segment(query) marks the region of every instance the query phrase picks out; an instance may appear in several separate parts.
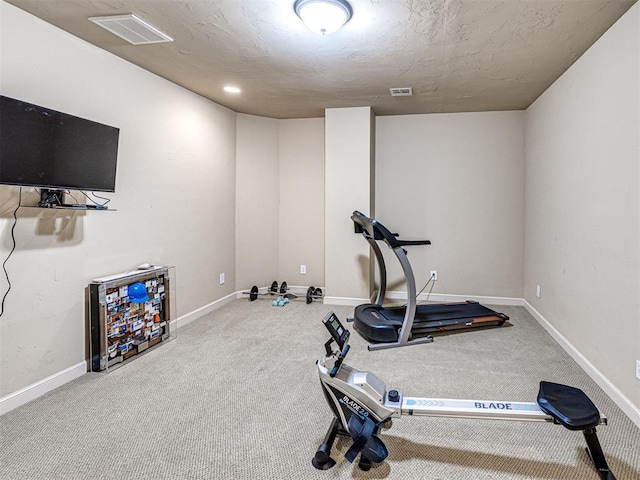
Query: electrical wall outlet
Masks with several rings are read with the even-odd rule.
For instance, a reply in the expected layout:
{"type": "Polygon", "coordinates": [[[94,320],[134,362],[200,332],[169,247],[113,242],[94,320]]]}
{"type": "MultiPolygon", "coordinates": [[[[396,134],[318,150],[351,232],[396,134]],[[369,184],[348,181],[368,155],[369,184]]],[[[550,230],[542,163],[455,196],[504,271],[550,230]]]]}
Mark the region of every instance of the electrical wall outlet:
{"type": "Polygon", "coordinates": [[[225,282],[225,274],[223,273],[221,273],[219,277],[219,281],[220,285],[224,284],[225,282]]]}
{"type": "Polygon", "coordinates": [[[536,285],[536,294],[537,298],[540,298],[541,294],[541,289],[540,285],[536,285]]]}
{"type": "Polygon", "coordinates": [[[307,266],[303,264],[301,264],[300,267],[300,274],[307,274],[307,266]]]}
{"type": "Polygon", "coordinates": [[[636,360],[636,376],[639,381],[640,379],[640,360],[636,360]]]}
{"type": "Polygon", "coordinates": [[[430,275],[430,279],[434,281],[437,281],[438,279],[438,274],[437,270],[431,270],[430,275]]]}

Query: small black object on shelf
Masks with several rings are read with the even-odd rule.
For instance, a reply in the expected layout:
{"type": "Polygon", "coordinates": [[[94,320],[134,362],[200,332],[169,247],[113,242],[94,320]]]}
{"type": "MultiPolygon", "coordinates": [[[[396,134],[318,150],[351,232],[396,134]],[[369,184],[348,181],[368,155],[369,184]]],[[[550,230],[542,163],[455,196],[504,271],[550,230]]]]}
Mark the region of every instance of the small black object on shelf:
{"type": "Polygon", "coordinates": [[[40,200],[37,205],[44,208],[52,208],[58,206],[62,206],[63,204],[64,191],[57,189],[49,189],[43,188],[40,192],[40,200]]]}

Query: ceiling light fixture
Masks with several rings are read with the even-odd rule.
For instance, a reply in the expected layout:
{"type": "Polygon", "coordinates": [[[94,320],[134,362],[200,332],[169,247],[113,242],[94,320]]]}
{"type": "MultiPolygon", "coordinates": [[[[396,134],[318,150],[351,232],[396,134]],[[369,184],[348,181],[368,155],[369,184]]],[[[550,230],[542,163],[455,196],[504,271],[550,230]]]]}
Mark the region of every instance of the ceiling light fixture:
{"type": "Polygon", "coordinates": [[[237,94],[241,92],[241,89],[237,87],[233,86],[226,86],[222,89],[226,92],[229,93],[237,94]]]}
{"type": "Polygon", "coordinates": [[[345,0],[296,0],[294,4],[294,10],[303,22],[305,26],[315,33],[322,35],[334,33],[350,20],[352,16],[352,9],[349,3],[345,0]]]}

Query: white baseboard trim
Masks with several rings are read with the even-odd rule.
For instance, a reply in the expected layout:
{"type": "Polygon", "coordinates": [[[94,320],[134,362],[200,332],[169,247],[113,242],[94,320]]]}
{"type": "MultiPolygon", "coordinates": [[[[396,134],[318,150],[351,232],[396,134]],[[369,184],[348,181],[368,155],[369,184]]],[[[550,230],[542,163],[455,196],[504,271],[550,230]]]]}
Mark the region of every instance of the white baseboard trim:
{"type": "Polygon", "coordinates": [[[337,297],[331,297],[325,296],[322,302],[326,305],[349,306],[357,306],[366,303],[370,303],[370,299],[362,298],[337,297]]]}
{"type": "MultiPolygon", "coordinates": [[[[462,295],[457,295],[433,294],[429,295],[421,293],[418,297],[418,302],[424,302],[428,301],[439,302],[459,302],[471,300],[492,305],[524,306],[522,298],[484,296],[462,295]]],[[[369,299],[363,298],[333,297],[324,296],[324,304],[331,305],[357,306],[366,303],[373,303],[378,294],[375,291],[369,299]]],[[[385,296],[386,299],[395,300],[407,300],[406,292],[402,291],[388,291],[385,296]]]]}
{"type": "Polygon", "coordinates": [[[548,320],[530,304],[526,300],[522,299],[525,308],[545,329],[556,341],[605,392],[620,409],[640,428],[640,409],[636,406],[614,385],[581,353],[554,327],[550,324],[548,320]]]}
{"type": "Polygon", "coordinates": [[[242,292],[234,292],[220,299],[210,303],[178,318],[171,322],[171,326],[179,329],[180,328],[185,326],[198,318],[203,316],[235,300],[242,292]]]}
{"type": "MultiPolygon", "coordinates": [[[[492,305],[520,306],[524,306],[522,298],[505,297],[483,296],[448,294],[440,294],[434,293],[428,294],[422,293],[417,298],[418,302],[424,302],[428,301],[437,302],[445,302],[449,303],[456,302],[463,302],[467,300],[475,301],[492,305]]],[[[403,291],[390,291],[386,293],[385,298],[396,300],[407,300],[407,293],[403,291]]]]}
{"type": "Polygon", "coordinates": [[[0,416],[63,385],[84,375],[87,371],[87,362],[83,361],[76,364],[39,381],[10,394],[0,398],[0,416]]]}

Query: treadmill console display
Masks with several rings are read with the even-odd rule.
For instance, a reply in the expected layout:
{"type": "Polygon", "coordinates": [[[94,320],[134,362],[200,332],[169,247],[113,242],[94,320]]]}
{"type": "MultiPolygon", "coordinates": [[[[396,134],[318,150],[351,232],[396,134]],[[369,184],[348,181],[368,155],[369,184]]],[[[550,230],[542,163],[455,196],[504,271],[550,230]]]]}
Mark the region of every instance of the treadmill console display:
{"type": "Polygon", "coordinates": [[[330,312],[323,320],[324,325],[330,333],[332,337],[336,342],[341,350],[348,341],[350,334],[348,330],[344,328],[338,318],[334,312],[330,312]]]}

